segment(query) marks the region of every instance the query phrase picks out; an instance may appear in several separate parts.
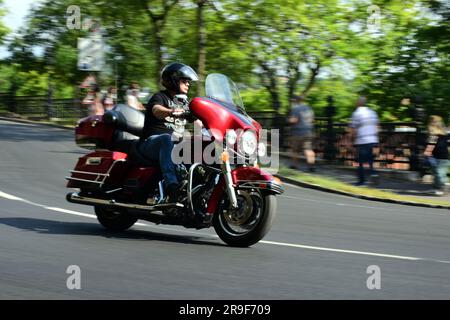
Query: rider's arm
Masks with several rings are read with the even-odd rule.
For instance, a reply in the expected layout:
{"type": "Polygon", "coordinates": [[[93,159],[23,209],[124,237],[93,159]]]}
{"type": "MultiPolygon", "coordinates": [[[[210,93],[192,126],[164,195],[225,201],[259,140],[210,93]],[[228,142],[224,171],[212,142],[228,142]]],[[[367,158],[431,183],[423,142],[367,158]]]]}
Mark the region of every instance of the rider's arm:
{"type": "Polygon", "coordinates": [[[287,119],[288,124],[292,124],[290,125],[296,124],[300,121],[299,120],[297,117],[291,116],[287,119]]]}
{"type": "Polygon", "coordinates": [[[152,112],[155,117],[159,119],[163,119],[167,117],[172,115],[173,109],[165,107],[157,104],[152,107],[152,112]]]}
{"type": "Polygon", "coordinates": [[[437,142],[437,136],[431,135],[428,139],[426,148],[424,151],[424,155],[428,156],[432,156],[433,151],[437,142]]]}

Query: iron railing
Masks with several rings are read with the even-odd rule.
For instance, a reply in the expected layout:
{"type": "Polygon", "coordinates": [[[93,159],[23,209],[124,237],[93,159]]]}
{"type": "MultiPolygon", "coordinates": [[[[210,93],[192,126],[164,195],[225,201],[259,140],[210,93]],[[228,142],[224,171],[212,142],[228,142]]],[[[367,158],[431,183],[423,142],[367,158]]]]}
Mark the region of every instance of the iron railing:
{"type": "MultiPolygon", "coordinates": [[[[376,152],[376,161],[379,167],[406,170],[421,170],[420,158],[425,146],[426,132],[421,122],[383,122],[379,124],[381,129],[379,134],[380,142],[376,152]]],[[[88,108],[81,104],[81,99],[53,99],[46,96],[13,96],[0,92],[0,109],[7,110],[25,116],[30,119],[66,119],[75,120],[88,115],[88,108]]],[[[333,122],[334,113],[330,112],[329,117],[316,117],[315,122],[315,128],[314,147],[317,157],[330,161],[354,166],[355,156],[354,144],[349,134],[348,123],[342,122],[333,122]]],[[[288,138],[290,134],[290,129],[286,122],[286,115],[280,115],[273,112],[249,112],[250,116],[257,121],[266,129],[280,129],[280,152],[287,152],[289,148],[288,138]]]]}

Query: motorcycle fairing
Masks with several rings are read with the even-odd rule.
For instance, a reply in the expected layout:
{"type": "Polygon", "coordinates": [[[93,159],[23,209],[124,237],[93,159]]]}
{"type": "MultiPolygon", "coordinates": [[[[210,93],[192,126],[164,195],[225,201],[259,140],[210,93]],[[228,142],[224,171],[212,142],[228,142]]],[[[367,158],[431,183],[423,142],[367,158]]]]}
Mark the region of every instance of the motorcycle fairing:
{"type": "Polygon", "coordinates": [[[234,110],[226,106],[225,103],[211,98],[197,97],[190,102],[190,109],[194,116],[202,121],[202,122],[208,129],[212,129],[211,132],[217,142],[222,142],[227,131],[227,130],[232,129],[252,130],[258,133],[261,127],[256,125],[254,120],[247,115],[238,110],[234,110]]]}

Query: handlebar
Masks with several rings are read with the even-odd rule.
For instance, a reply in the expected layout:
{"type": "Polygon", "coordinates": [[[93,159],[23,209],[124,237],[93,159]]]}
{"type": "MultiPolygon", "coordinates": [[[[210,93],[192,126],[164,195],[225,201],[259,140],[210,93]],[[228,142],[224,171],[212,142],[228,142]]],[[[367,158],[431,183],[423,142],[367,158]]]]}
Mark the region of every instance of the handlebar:
{"type": "Polygon", "coordinates": [[[180,112],[176,111],[172,111],[172,116],[178,118],[185,118],[191,115],[191,112],[189,110],[185,110],[180,112]]]}

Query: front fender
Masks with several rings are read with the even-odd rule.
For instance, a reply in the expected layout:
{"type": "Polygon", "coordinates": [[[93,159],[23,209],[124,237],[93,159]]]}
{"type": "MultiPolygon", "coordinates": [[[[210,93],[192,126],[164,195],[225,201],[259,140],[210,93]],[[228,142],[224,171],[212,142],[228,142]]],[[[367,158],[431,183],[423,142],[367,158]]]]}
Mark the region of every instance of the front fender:
{"type": "Polygon", "coordinates": [[[231,174],[233,179],[233,183],[236,189],[243,189],[248,188],[264,190],[270,193],[275,194],[280,194],[284,192],[284,189],[280,180],[269,173],[259,168],[255,167],[239,167],[234,169],[231,174]]]}
{"type": "MultiPolygon", "coordinates": [[[[239,167],[234,169],[231,173],[235,189],[257,189],[264,190],[271,194],[280,194],[284,192],[284,189],[280,180],[269,173],[255,167],[239,167]]],[[[220,201],[225,193],[225,182],[222,175],[218,183],[215,187],[207,205],[207,210],[208,214],[214,214],[220,201]]]]}

